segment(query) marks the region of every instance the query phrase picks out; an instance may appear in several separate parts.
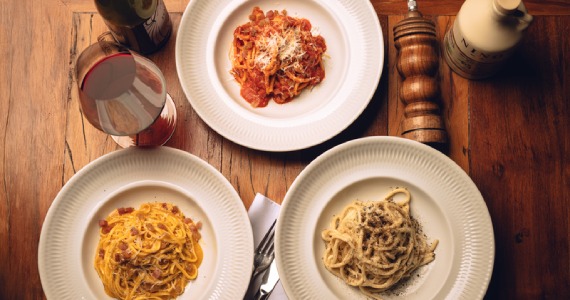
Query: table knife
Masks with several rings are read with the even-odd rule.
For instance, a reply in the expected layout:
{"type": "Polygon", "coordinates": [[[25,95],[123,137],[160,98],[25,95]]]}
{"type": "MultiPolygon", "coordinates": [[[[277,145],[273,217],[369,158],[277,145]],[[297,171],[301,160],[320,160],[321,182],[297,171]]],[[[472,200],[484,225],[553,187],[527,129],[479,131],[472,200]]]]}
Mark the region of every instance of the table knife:
{"type": "Polygon", "coordinates": [[[267,281],[262,284],[259,289],[255,296],[254,300],[261,300],[268,299],[268,298],[275,287],[279,281],[279,275],[277,271],[276,262],[276,260],[273,260],[268,271],[266,275],[267,281]]]}

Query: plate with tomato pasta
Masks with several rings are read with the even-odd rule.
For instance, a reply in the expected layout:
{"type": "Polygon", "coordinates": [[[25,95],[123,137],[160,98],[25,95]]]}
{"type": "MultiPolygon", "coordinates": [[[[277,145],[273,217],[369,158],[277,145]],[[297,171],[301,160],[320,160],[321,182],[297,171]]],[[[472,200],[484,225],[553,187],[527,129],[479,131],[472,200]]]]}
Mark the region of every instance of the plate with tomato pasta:
{"type": "Polygon", "coordinates": [[[215,1],[197,0],[190,2],[182,17],[176,42],[176,64],[180,83],[189,102],[201,119],[222,136],[238,144],[254,149],[279,152],[304,149],[321,143],[337,135],[358,118],[371,100],[378,86],[384,62],[384,45],[382,31],[376,12],[369,1],[335,1],[315,0],[307,1],[227,0],[215,1]]]}

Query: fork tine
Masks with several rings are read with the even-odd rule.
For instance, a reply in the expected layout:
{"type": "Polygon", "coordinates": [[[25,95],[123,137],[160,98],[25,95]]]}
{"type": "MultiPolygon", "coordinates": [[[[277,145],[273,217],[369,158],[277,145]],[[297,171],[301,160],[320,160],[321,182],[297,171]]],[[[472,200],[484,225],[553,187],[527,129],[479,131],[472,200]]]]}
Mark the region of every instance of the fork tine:
{"type": "Polygon", "coordinates": [[[264,254],[267,255],[271,255],[273,254],[274,242],[274,231],[272,231],[272,232],[268,239],[267,243],[264,248],[263,251],[264,254]]]}
{"type": "Polygon", "coordinates": [[[272,237],[270,249],[268,250],[268,254],[271,255],[275,254],[274,253],[274,241],[272,237]]]}
{"type": "Polygon", "coordinates": [[[270,228],[265,235],[260,243],[258,247],[258,253],[266,253],[267,251],[267,247],[271,244],[272,246],[273,242],[274,232],[276,221],[276,219],[272,224],[270,228]]]}

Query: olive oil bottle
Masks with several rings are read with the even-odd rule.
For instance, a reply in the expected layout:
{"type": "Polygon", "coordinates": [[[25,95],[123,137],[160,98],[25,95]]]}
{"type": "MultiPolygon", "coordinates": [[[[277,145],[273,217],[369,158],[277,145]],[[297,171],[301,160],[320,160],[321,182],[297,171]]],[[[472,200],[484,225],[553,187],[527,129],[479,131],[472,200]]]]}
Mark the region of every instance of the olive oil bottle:
{"type": "Polygon", "coordinates": [[[499,70],[510,56],[522,38],[524,31],[534,18],[529,14],[521,0],[466,0],[457,15],[454,23],[445,35],[444,42],[444,56],[447,63],[454,72],[468,79],[480,79],[492,76],[499,70]]]}

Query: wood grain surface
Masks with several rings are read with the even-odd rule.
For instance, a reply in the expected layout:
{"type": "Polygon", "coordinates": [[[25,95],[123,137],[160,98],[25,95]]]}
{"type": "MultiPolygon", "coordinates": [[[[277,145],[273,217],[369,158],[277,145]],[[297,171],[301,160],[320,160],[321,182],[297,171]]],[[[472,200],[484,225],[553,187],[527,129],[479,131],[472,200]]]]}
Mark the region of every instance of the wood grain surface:
{"type": "MultiPolygon", "coordinates": [[[[442,114],[449,137],[449,148],[445,153],[467,172],[482,193],[492,218],[496,244],[495,266],[486,299],[570,299],[570,111],[568,106],[570,89],[570,1],[528,1],[524,3],[535,17],[521,45],[507,65],[498,75],[486,80],[471,81],[454,74],[441,58],[439,68],[442,114]]],[[[96,158],[119,149],[109,136],[97,130],[86,121],[80,111],[73,74],[76,57],[106,28],[91,1],[71,0],[0,0],[0,151],[0,299],[44,299],[37,263],[38,242],[43,221],[52,202],[60,190],[73,175],[96,158]]],[[[406,1],[371,0],[383,30],[386,54],[381,81],[369,105],[360,117],[344,131],[322,144],[304,150],[282,153],[272,153],[248,149],[223,138],[205,124],[191,107],[180,87],[174,60],[174,48],[178,24],[189,0],[165,0],[176,30],[166,47],[150,57],[165,74],[168,91],[174,100],[178,113],[178,127],[167,146],[184,150],[205,160],[224,175],[237,191],[247,209],[258,191],[280,204],[294,180],[307,164],[326,150],[345,141],[367,136],[400,135],[404,106],[397,97],[401,79],[395,67],[396,52],[392,29],[404,17],[406,1]]],[[[463,1],[419,0],[419,7],[423,14],[435,22],[439,42],[451,25],[463,1]]]]}

